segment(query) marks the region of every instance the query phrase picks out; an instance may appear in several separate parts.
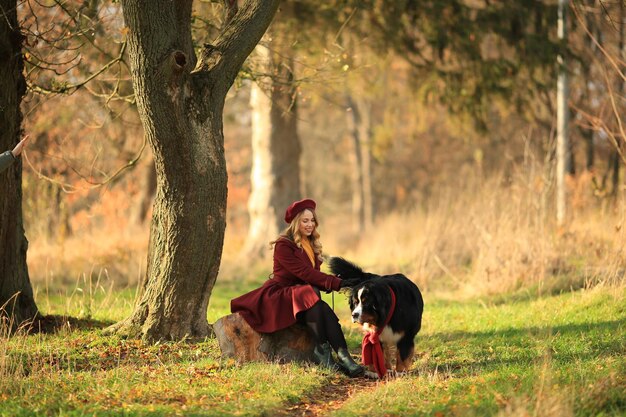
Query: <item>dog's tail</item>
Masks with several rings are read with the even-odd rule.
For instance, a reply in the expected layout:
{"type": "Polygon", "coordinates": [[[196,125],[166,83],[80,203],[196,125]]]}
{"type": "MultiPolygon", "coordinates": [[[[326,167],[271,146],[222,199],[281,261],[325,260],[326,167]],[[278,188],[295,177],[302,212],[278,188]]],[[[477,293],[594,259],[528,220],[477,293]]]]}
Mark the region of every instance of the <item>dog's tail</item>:
{"type": "Polygon", "coordinates": [[[376,277],[376,275],[364,272],[360,267],[349,261],[340,257],[332,257],[329,261],[329,266],[333,274],[341,277],[344,282],[345,287],[354,287],[360,285],[368,280],[376,277]]]}
{"type": "Polygon", "coordinates": [[[356,278],[360,277],[364,275],[364,271],[360,267],[345,259],[341,257],[332,257],[329,261],[329,265],[330,269],[334,275],[338,275],[347,278],[356,278]]]}

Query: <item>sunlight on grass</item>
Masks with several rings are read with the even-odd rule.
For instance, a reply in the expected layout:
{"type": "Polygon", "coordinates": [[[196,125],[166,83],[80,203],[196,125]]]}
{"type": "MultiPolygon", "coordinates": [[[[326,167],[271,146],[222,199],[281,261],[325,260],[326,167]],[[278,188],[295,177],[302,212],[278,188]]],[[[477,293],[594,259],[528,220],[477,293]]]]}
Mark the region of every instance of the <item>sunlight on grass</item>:
{"type": "MultiPolygon", "coordinates": [[[[467,415],[565,416],[572,415],[620,415],[625,406],[626,366],[626,291],[600,287],[590,290],[506,302],[487,298],[462,302],[426,299],[423,330],[418,336],[413,370],[409,375],[381,382],[354,393],[333,411],[338,416],[426,415],[430,416],[467,415]]],[[[198,343],[165,343],[147,345],[140,341],[102,335],[101,330],[106,324],[96,320],[64,324],[56,333],[26,335],[22,333],[0,337],[0,416],[62,415],[67,416],[252,415],[271,415],[313,394],[331,378],[344,378],[308,365],[265,363],[238,364],[222,359],[215,338],[198,343]]],[[[225,314],[231,296],[249,288],[250,284],[225,282],[214,289],[209,316],[225,314]]],[[[360,328],[349,322],[345,296],[336,293],[335,305],[350,346],[357,357],[361,337],[360,328]]],[[[53,311],[62,311],[68,306],[62,298],[49,298],[53,311]]],[[[112,320],[103,312],[94,315],[107,323],[112,320]]],[[[110,297],[128,297],[123,292],[110,297]]]]}
{"type": "Polygon", "coordinates": [[[374,416],[412,414],[440,416],[457,415],[570,415],[621,415],[625,406],[626,368],[626,324],[625,291],[616,297],[603,289],[500,305],[489,305],[477,302],[455,303],[439,301],[425,307],[424,332],[418,335],[416,372],[410,376],[392,380],[373,390],[360,393],[352,398],[333,415],[342,416],[370,415],[374,416]]]}

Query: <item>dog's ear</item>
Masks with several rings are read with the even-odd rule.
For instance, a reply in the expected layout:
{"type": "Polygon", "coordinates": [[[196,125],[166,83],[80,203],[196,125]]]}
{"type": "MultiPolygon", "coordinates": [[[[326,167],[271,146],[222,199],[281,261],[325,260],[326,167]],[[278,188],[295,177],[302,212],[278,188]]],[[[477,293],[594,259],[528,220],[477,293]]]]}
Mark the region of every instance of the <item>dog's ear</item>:
{"type": "Polygon", "coordinates": [[[348,299],[349,303],[350,311],[353,311],[355,307],[355,299],[356,289],[351,289],[348,293],[348,299]]]}
{"type": "Polygon", "coordinates": [[[384,325],[390,310],[392,300],[391,299],[391,295],[386,285],[377,286],[376,290],[371,292],[371,295],[375,298],[374,302],[376,306],[377,320],[376,326],[379,327],[385,326],[384,325]]]}

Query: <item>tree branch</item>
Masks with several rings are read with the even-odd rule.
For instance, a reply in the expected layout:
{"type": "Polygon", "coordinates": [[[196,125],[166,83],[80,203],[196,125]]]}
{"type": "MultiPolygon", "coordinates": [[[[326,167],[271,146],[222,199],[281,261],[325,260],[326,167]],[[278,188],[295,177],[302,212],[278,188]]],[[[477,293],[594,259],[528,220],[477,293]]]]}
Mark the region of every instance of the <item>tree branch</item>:
{"type": "Polygon", "coordinates": [[[214,46],[206,45],[203,54],[203,61],[201,65],[204,70],[221,67],[220,71],[227,78],[226,88],[230,87],[243,63],[260,40],[271,22],[277,10],[280,0],[248,0],[244,5],[225,26],[221,35],[217,38],[214,46]]]}
{"type": "MultiPolygon", "coordinates": [[[[68,164],[69,168],[79,176],[84,181],[90,185],[87,189],[92,189],[106,185],[115,180],[119,177],[127,170],[134,167],[141,158],[147,144],[146,136],[144,135],[142,146],[134,157],[124,165],[118,168],[113,174],[109,175],[102,181],[94,181],[80,172],[72,166],[68,164]]],[[[30,167],[37,175],[40,178],[57,185],[66,193],[71,193],[79,191],[81,188],[50,177],[44,174],[39,170],[35,168],[29,159],[25,151],[22,156],[30,167]]]]}
{"type": "Polygon", "coordinates": [[[106,71],[115,64],[119,62],[123,62],[124,53],[127,46],[127,41],[124,41],[121,45],[118,56],[81,82],[74,84],[65,85],[59,88],[50,88],[38,86],[27,81],[28,88],[32,91],[43,95],[54,94],[71,94],[91,81],[106,71]]]}

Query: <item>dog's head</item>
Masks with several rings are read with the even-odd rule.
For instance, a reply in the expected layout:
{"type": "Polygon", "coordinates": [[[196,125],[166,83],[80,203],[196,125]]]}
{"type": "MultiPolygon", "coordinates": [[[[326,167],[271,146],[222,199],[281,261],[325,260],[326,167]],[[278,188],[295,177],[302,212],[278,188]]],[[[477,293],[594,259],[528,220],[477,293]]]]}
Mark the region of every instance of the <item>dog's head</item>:
{"type": "Polygon", "coordinates": [[[388,286],[380,280],[381,276],[376,274],[365,272],[358,266],[340,257],[335,257],[330,260],[330,267],[332,272],[336,275],[341,277],[346,288],[350,288],[350,297],[349,302],[352,313],[352,320],[361,324],[367,323],[370,325],[380,327],[384,326],[391,304],[391,297],[388,286]]]}
{"type": "Polygon", "coordinates": [[[366,323],[378,327],[384,326],[391,304],[391,296],[387,286],[374,280],[365,283],[357,287],[352,288],[349,302],[353,321],[362,324],[366,323]]]}

